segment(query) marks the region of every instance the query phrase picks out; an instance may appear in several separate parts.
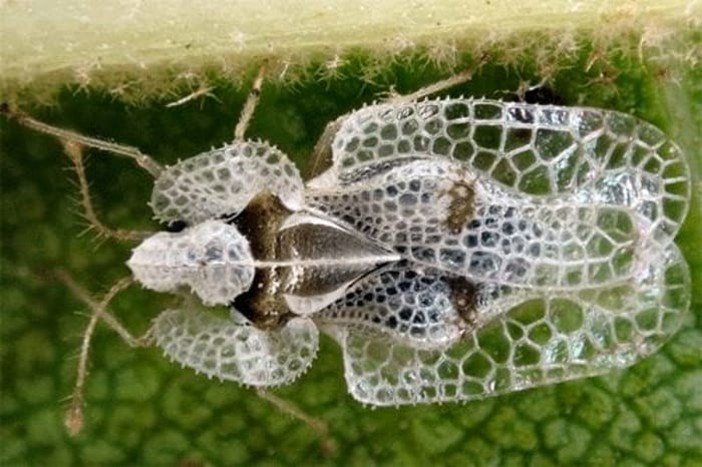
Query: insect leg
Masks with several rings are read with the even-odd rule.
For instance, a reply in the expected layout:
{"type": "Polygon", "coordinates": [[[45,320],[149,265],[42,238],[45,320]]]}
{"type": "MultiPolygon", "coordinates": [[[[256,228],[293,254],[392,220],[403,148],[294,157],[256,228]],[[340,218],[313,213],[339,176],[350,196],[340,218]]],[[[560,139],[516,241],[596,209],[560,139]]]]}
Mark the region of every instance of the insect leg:
{"type": "Polygon", "coordinates": [[[105,225],[98,217],[92,202],[84,165],[83,152],[84,147],[91,147],[132,158],[137,164],[155,177],[159,175],[163,169],[161,165],[134,147],[122,145],[85,136],[72,131],[52,126],[39,121],[14,108],[7,104],[3,104],[0,108],[0,112],[7,114],[10,118],[31,129],[54,136],[60,140],[66,154],[72,162],[78,181],[80,196],[80,202],[84,217],[99,235],[125,241],[139,241],[147,237],[150,233],[117,229],[113,229],[105,225]]]}
{"type": "Polygon", "coordinates": [[[72,162],[78,180],[80,195],[80,202],[83,209],[83,215],[90,225],[99,235],[127,241],[140,241],[149,236],[151,233],[139,231],[132,231],[121,229],[114,229],[105,225],[98,217],[92,202],[91,198],[83,160],[83,146],[79,142],[71,140],[62,140],[65,152],[72,162]]]}
{"type": "Polygon", "coordinates": [[[404,95],[398,94],[394,94],[385,100],[386,103],[395,104],[404,104],[416,101],[430,96],[434,94],[444,92],[453,87],[471,80],[475,72],[475,68],[469,68],[450,77],[423,87],[412,93],[404,95]]]}
{"type": "Polygon", "coordinates": [[[258,388],[256,391],[259,397],[268,402],[282,412],[289,415],[303,423],[317,433],[321,438],[322,449],[327,454],[333,454],[336,449],[334,440],[330,435],[327,423],[323,420],[312,416],[290,401],[282,398],[262,388],[258,388]]]}
{"type": "Polygon", "coordinates": [[[265,62],[261,67],[255,79],[251,90],[248,96],[238,122],[235,127],[234,134],[234,142],[243,141],[245,133],[252,118],[257,104],[259,100],[264,77],[265,77],[266,67],[265,62]]]}
{"type": "Polygon", "coordinates": [[[332,143],[336,134],[349,114],[345,114],[327,124],[322,134],[315,145],[305,175],[305,180],[311,180],[319,175],[332,165],[332,143]]]}
{"type": "Polygon", "coordinates": [[[124,145],[82,135],[74,131],[59,128],[39,121],[33,118],[16,108],[14,108],[9,104],[3,103],[0,107],[0,113],[6,114],[10,119],[14,119],[21,124],[36,131],[53,136],[64,142],[70,142],[76,145],[86,146],[128,157],[132,159],[141,167],[148,172],[155,178],[162,172],[163,168],[160,164],[147,155],[142,153],[138,148],[131,146],[124,145]]]}
{"type": "Polygon", "coordinates": [[[421,349],[402,341],[389,347],[385,336],[375,337],[358,328],[344,327],[333,331],[343,350],[346,379],[352,396],[363,403],[379,406],[473,400],[605,373],[627,367],[657,351],[685,322],[691,298],[690,273],[682,254],[673,242],[652,252],[636,275],[627,281],[609,286],[577,290],[532,291],[487,283],[490,294],[477,310],[478,325],[459,343],[447,349],[421,349]]]}
{"type": "MultiPolygon", "coordinates": [[[[305,179],[309,180],[319,175],[332,164],[332,143],[337,133],[342,125],[350,114],[345,114],[329,123],[315,145],[307,171],[305,179]]],[[[394,93],[388,98],[384,100],[385,103],[392,104],[404,104],[424,98],[436,93],[443,92],[457,85],[461,84],[470,80],[474,74],[475,68],[470,68],[450,77],[424,87],[410,94],[402,95],[394,93]]]]}
{"type": "Polygon", "coordinates": [[[120,292],[130,286],[134,281],[130,278],[124,278],[113,285],[105,295],[99,300],[95,299],[67,273],[60,271],[57,275],[78,298],[91,308],[92,312],[90,319],[84,331],[79,356],[76,381],[71,398],[71,404],[66,413],[64,422],[70,434],[74,436],[82,431],[84,424],[84,407],[85,403],[84,390],[88,374],[88,361],[91,341],[98,321],[102,320],[119,335],[130,347],[144,347],[150,345],[150,332],[141,337],[135,337],[115,318],[107,312],[107,307],[112,299],[120,292]]]}

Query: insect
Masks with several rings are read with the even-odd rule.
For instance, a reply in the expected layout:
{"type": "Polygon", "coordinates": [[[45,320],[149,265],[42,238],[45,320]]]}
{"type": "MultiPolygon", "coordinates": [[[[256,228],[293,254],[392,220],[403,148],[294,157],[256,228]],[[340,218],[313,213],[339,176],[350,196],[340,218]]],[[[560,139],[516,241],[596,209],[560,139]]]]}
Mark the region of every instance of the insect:
{"type": "Polygon", "coordinates": [[[317,145],[317,158],[328,158],[328,166],[306,182],[283,152],[265,142],[244,140],[241,121],[234,142],[165,168],[132,148],[124,151],[156,177],[150,204],[158,221],[177,227],[148,236],[135,248],[127,265],[144,288],[166,293],[187,289],[205,305],[229,307],[229,318],[185,308],[162,311],[147,336],[172,359],[203,374],[259,388],[292,383],[304,373],[317,355],[319,331],[330,334],[342,347],[346,382],[352,396],[362,403],[379,406],[471,400],[603,373],[630,365],[654,352],[676,331],[690,302],[690,278],[686,263],[673,240],[687,212],[690,198],[689,172],[680,149],[657,128],[619,111],[459,98],[419,101],[409,98],[368,106],[338,119],[317,145]]]}

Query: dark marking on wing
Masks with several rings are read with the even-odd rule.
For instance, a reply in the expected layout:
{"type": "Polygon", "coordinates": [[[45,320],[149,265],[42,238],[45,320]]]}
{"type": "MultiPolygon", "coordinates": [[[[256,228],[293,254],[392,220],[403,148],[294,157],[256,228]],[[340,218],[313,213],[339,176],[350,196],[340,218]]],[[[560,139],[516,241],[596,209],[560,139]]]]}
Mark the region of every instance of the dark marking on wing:
{"type": "Polygon", "coordinates": [[[478,289],[477,285],[464,277],[455,275],[449,275],[444,278],[450,289],[450,298],[454,307],[463,320],[470,325],[475,324],[477,316],[478,294],[478,289]]]}
{"type": "Polygon", "coordinates": [[[474,185],[465,178],[457,182],[448,190],[447,195],[451,197],[451,201],[449,207],[449,212],[444,224],[452,234],[457,234],[461,232],[464,227],[473,217],[475,213],[475,190],[474,185]]]}

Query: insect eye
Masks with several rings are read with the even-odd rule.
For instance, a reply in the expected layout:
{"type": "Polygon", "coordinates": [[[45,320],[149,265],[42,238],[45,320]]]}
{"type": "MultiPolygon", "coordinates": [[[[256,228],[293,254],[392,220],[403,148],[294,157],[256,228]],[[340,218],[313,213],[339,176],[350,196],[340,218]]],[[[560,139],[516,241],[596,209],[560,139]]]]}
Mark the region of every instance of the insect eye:
{"type": "Polygon", "coordinates": [[[167,224],[165,230],[170,233],[177,233],[182,232],[186,227],[187,229],[188,225],[185,221],[179,220],[175,220],[177,221],[172,221],[167,224]]]}

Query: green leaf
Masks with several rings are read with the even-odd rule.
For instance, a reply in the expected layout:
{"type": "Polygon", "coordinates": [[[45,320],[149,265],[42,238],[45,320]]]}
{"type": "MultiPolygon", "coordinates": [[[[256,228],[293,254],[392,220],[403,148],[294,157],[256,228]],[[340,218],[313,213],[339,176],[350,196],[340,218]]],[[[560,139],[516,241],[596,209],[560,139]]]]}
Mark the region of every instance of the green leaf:
{"type": "MultiPolygon", "coordinates": [[[[376,409],[359,406],[346,392],[339,348],[329,339],[322,339],[320,354],[311,371],[293,385],[274,392],[327,423],[337,449],[326,450],[316,432],[273,407],[250,390],[200,377],[169,363],[156,349],[131,349],[105,327],[99,327],[92,347],[86,397],[85,430],[71,439],[62,423],[73,385],[80,335],[87,322],[84,306],[49,273],[59,268],[68,271],[87,289],[100,293],[129,272],[124,265],[130,246],[84,234],[68,161],[56,140],[3,120],[0,174],[2,224],[0,310],[2,370],[0,417],[0,462],[4,465],[37,464],[209,465],[228,464],[395,464],[554,465],[580,463],[599,465],[693,465],[702,463],[702,300],[697,293],[684,327],[660,352],[629,369],[601,377],[550,386],[467,404],[376,409]]],[[[600,64],[585,38],[573,55],[553,61],[552,86],[567,104],[596,106],[629,112],[661,126],[686,149],[697,185],[692,210],[678,241],[692,269],[694,290],[702,290],[702,224],[699,177],[702,124],[702,70],[643,64],[632,48],[626,54],[608,49],[600,64]],[[676,83],[666,85],[660,68],[675,75],[676,83]]],[[[215,76],[210,78],[217,100],[204,97],[177,107],[164,107],[176,98],[156,98],[143,107],[128,106],[106,93],[63,87],[51,109],[25,108],[33,116],[60,126],[136,146],[167,164],[228,141],[247,91],[215,76]]],[[[366,73],[372,61],[361,52],[350,58],[338,77],[319,81],[313,74],[322,64],[310,63],[306,77],[293,88],[274,83],[264,87],[260,104],[248,135],[273,142],[303,166],[326,122],[368,102],[395,83],[399,92],[408,92],[447,75],[442,67],[425,66],[423,54],[397,56],[393,63],[382,63],[371,84],[366,73]]],[[[87,169],[98,210],[107,224],[124,228],[156,229],[148,205],[151,178],[128,161],[91,150],[87,169]]],[[[450,93],[494,97],[516,90],[524,79],[538,84],[544,72],[536,49],[513,60],[484,64],[471,81],[450,93]]],[[[135,334],[146,329],[152,319],[170,303],[169,299],[134,287],[116,299],[111,309],[135,334]]],[[[700,44],[697,38],[686,38],[676,53],[700,44]]],[[[457,69],[477,61],[467,53],[457,69]]]]}

